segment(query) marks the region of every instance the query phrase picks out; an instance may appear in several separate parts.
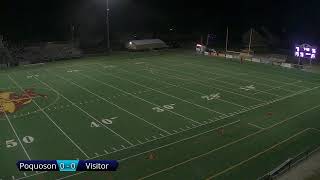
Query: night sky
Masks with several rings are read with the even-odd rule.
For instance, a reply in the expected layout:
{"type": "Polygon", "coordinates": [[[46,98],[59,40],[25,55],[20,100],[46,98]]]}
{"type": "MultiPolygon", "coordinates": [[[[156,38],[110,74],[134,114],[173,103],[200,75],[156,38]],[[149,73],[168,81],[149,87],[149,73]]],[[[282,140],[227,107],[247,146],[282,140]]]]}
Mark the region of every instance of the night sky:
{"type": "MultiPolygon", "coordinates": [[[[295,0],[277,1],[255,0],[218,0],[203,0],[193,1],[171,0],[109,0],[111,12],[111,32],[162,32],[167,30],[171,27],[175,28],[177,32],[224,32],[227,25],[235,32],[240,32],[245,31],[251,27],[265,27],[281,36],[287,35],[296,38],[316,39],[320,37],[320,30],[319,26],[320,14],[319,8],[320,2],[316,0],[306,0],[302,1],[295,0]]],[[[105,32],[105,18],[106,0],[46,0],[42,1],[34,0],[1,0],[0,11],[0,32],[11,39],[24,40],[38,40],[42,41],[53,40],[66,40],[72,24],[97,34],[105,32]]]]}

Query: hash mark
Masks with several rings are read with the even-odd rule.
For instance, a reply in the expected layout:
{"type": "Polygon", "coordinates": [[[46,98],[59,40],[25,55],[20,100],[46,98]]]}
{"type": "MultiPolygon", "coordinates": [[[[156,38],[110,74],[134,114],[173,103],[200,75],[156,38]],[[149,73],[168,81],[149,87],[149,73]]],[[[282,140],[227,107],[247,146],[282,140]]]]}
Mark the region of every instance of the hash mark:
{"type": "Polygon", "coordinates": [[[105,150],[103,151],[107,154],[109,154],[109,152],[105,150]]]}

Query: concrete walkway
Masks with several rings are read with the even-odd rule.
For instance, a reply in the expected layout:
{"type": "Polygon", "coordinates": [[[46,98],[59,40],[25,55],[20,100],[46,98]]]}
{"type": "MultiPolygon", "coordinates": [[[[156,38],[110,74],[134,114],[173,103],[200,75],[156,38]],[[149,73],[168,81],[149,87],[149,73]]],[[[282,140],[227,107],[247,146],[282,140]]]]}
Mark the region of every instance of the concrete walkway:
{"type": "Polygon", "coordinates": [[[287,173],[281,176],[278,180],[320,180],[320,152],[317,152],[317,153],[307,159],[297,166],[288,171],[287,173]]]}

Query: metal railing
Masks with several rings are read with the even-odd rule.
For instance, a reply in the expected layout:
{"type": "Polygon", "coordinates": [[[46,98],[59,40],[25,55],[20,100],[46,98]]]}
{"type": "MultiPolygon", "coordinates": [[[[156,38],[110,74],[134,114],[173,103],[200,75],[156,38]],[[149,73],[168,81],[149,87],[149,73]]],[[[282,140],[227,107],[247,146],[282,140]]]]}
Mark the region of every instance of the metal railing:
{"type": "Polygon", "coordinates": [[[315,153],[319,151],[320,151],[320,146],[313,150],[311,149],[309,149],[303,152],[292,158],[290,158],[273,170],[269,172],[261,177],[260,177],[256,180],[274,180],[278,178],[285,173],[302,162],[307,159],[315,153]]]}

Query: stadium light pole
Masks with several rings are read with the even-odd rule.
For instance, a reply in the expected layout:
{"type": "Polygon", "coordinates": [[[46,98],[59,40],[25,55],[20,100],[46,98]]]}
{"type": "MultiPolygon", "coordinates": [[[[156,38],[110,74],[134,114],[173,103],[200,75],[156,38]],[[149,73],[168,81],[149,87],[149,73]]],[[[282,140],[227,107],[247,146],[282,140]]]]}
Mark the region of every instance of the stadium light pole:
{"type": "Polygon", "coordinates": [[[107,32],[107,48],[109,52],[110,50],[110,32],[109,25],[110,27],[109,14],[109,10],[110,12],[109,5],[109,0],[106,0],[106,5],[107,9],[106,16],[107,16],[106,18],[107,32]]]}
{"type": "Polygon", "coordinates": [[[248,50],[249,48],[248,55],[250,54],[252,41],[253,30],[251,27],[250,32],[250,36],[248,50]]]}
{"type": "Polygon", "coordinates": [[[227,26],[226,34],[226,38],[225,51],[225,57],[227,57],[228,45],[229,33],[229,29],[227,26]]]}

